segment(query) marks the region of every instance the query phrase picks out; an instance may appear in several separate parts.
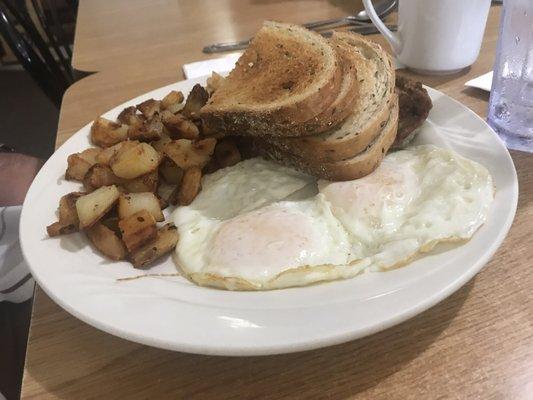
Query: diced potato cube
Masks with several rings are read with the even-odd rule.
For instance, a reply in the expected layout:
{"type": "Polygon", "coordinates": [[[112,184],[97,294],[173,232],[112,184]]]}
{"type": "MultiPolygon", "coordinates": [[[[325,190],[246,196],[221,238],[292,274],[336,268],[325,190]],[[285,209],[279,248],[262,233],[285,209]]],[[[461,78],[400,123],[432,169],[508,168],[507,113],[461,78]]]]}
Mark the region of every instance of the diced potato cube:
{"type": "Polygon", "coordinates": [[[130,126],[128,132],[128,136],[131,140],[148,141],[153,141],[157,140],[162,137],[163,131],[163,125],[160,118],[158,116],[154,116],[152,119],[145,121],[141,124],[135,125],[130,126]]]}
{"type": "Polygon", "coordinates": [[[109,165],[110,162],[113,156],[117,154],[120,149],[125,146],[134,146],[139,143],[135,141],[131,141],[125,140],[127,141],[120,142],[112,146],[102,150],[96,157],[96,163],[100,164],[109,165]]]}
{"type": "Polygon", "coordinates": [[[166,95],[161,101],[161,108],[164,109],[168,109],[175,106],[177,104],[178,104],[182,103],[184,99],[184,94],[180,91],[172,91],[166,95]]]}
{"type": "Polygon", "coordinates": [[[128,126],[119,124],[101,117],[98,117],[94,122],[91,128],[91,139],[94,144],[101,147],[109,147],[127,139],[128,126]]]}
{"type": "Polygon", "coordinates": [[[167,134],[163,133],[162,133],[161,137],[157,140],[153,141],[150,143],[155,150],[162,155],[163,155],[163,148],[165,144],[170,142],[173,140],[167,134]]]}
{"type": "Polygon", "coordinates": [[[159,172],[165,181],[170,184],[179,184],[183,176],[183,170],[176,165],[171,159],[165,158],[159,167],[159,172]]]}
{"type": "Polygon", "coordinates": [[[141,103],[136,106],[139,111],[148,119],[152,118],[155,114],[160,112],[160,101],[152,99],[150,99],[141,103]]]}
{"type": "Polygon", "coordinates": [[[82,181],[85,175],[92,165],[92,164],[83,158],[78,154],[70,154],[67,159],[67,169],[65,173],[65,179],[69,180],[73,180],[82,181]]]}
{"type": "Polygon", "coordinates": [[[125,191],[130,193],[149,192],[156,192],[158,184],[158,171],[156,170],[147,174],[134,179],[128,180],[123,180],[121,184],[125,191]]]}
{"type": "Polygon", "coordinates": [[[156,222],[151,213],[146,210],[142,210],[133,214],[126,218],[119,221],[118,225],[122,234],[122,239],[129,251],[134,251],[146,243],[153,240],[157,234],[156,222]]]}
{"type": "Polygon", "coordinates": [[[118,200],[120,193],[116,186],[112,185],[113,186],[104,186],[86,195],[79,197],[76,202],[76,208],[80,224],[80,229],[85,229],[93,225],[105,215],[113,206],[118,200]]]}
{"type": "Polygon", "coordinates": [[[146,174],[152,171],[156,170],[161,160],[161,157],[153,147],[146,143],[140,143],[134,146],[123,146],[112,158],[110,162],[111,168],[116,176],[126,179],[133,179],[146,174]]]}
{"type": "Polygon", "coordinates": [[[62,223],[58,221],[46,227],[47,231],[47,232],[50,237],[59,236],[59,235],[68,234],[78,231],[78,227],[75,225],[70,224],[66,225],[62,224],[62,223]]]}
{"type": "Polygon", "coordinates": [[[188,205],[192,202],[200,190],[201,188],[201,181],[202,173],[199,167],[193,167],[185,171],[181,184],[178,189],[177,198],[178,203],[183,206],[188,205]]]}
{"type": "Polygon", "coordinates": [[[89,148],[77,154],[79,155],[79,156],[88,162],[92,165],[96,164],[98,155],[103,151],[101,148],[89,148]]]}
{"type": "Polygon", "coordinates": [[[179,139],[180,138],[191,139],[191,140],[199,138],[199,130],[197,126],[191,121],[187,119],[182,115],[178,114],[175,115],[168,111],[164,111],[161,116],[163,124],[168,131],[171,137],[179,139]]]}
{"type": "Polygon", "coordinates": [[[159,199],[152,192],[145,192],[139,193],[120,194],[118,206],[118,214],[120,219],[124,219],[142,210],[148,211],[154,218],[158,222],[164,221],[164,216],[161,210],[159,199]]]}
{"type": "Polygon", "coordinates": [[[126,125],[133,126],[142,124],[145,118],[142,114],[137,114],[137,110],[135,106],[131,106],[126,108],[118,115],[117,120],[121,123],[126,125]]]}
{"type": "Polygon", "coordinates": [[[77,231],[79,224],[79,220],[76,207],[76,203],[77,199],[86,194],[82,192],[73,192],[65,195],[61,197],[59,204],[58,215],[59,213],[59,221],[63,226],[70,225],[75,226],[77,231]]]}
{"type": "Polygon", "coordinates": [[[165,198],[159,197],[158,198],[161,210],[163,210],[167,208],[169,204],[169,203],[165,198]]]}
{"type": "Polygon", "coordinates": [[[115,261],[125,259],[127,255],[127,251],[125,245],[112,229],[99,222],[98,222],[86,230],[86,232],[88,237],[92,244],[102,253],[106,256],[115,261]]]}
{"type": "Polygon", "coordinates": [[[175,140],[164,145],[163,150],[164,154],[172,160],[176,165],[184,170],[193,167],[203,168],[208,162],[212,154],[213,154],[216,143],[216,139],[212,138],[207,138],[195,142],[185,139],[175,140]]]}
{"type": "Polygon", "coordinates": [[[130,258],[131,261],[136,268],[145,268],[151,263],[173,250],[177,244],[179,236],[176,227],[170,223],[160,229],[157,233],[156,239],[148,243],[131,253],[130,258]]]}
{"type": "Polygon", "coordinates": [[[209,95],[205,88],[198,84],[196,84],[191,91],[187,97],[185,105],[181,113],[187,117],[194,115],[208,102],[209,95]]]}
{"type": "MultiPolygon", "coordinates": [[[[157,191],[157,195],[161,201],[167,204],[171,202],[171,198],[176,188],[176,185],[172,185],[166,184],[163,180],[158,186],[157,191]]],[[[164,209],[163,204],[160,208],[164,209]]],[[[177,200],[176,199],[175,204],[177,204],[177,200]]],[[[177,196],[177,191],[176,194],[177,196]]]]}
{"type": "Polygon", "coordinates": [[[94,164],[89,170],[85,176],[83,182],[85,189],[89,192],[95,191],[94,190],[103,186],[120,185],[123,181],[115,175],[109,166],[100,164],[94,164]]]}
{"type": "Polygon", "coordinates": [[[98,222],[102,224],[113,231],[119,238],[121,237],[121,233],[118,224],[119,220],[118,216],[109,216],[110,212],[103,219],[98,222]]]}

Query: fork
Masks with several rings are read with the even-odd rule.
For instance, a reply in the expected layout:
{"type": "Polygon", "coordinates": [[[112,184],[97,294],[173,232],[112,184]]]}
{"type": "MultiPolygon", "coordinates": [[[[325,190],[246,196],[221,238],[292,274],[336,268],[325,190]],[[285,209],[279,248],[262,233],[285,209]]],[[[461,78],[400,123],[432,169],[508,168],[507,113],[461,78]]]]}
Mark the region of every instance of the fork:
{"type": "MultiPolygon", "coordinates": [[[[251,39],[248,39],[236,42],[220,43],[214,44],[204,47],[202,51],[208,54],[229,51],[241,50],[246,48],[249,44],[251,39]]],[[[353,28],[348,30],[354,32],[364,35],[378,33],[377,28],[373,24],[359,23],[353,28]]],[[[319,32],[322,36],[326,37],[330,37],[333,33],[333,31],[322,31],[324,32],[319,32]]],[[[390,24],[386,26],[392,31],[397,30],[397,25],[390,25],[390,24]]],[[[320,21],[321,24],[326,21],[320,21]]]]}

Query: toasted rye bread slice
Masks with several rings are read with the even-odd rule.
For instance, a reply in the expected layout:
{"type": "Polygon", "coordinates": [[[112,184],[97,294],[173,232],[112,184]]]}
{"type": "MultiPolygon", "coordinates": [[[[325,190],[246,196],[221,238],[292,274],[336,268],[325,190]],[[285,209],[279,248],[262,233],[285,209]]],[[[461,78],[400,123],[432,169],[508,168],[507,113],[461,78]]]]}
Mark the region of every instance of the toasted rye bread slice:
{"type": "MultiPolygon", "coordinates": [[[[295,126],[294,129],[313,134],[317,134],[331,129],[342,124],[345,119],[353,113],[353,110],[359,98],[358,66],[362,63],[362,55],[358,52],[354,52],[352,47],[341,41],[336,41],[331,43],[340,57],[343,77],[338,95],[328,108],[310,120],[295,126]]],[[[265,136],[268,140],[269,137],[274,140],[281,139],[286,139],[275,136],[265,136]]],[[[285,138],[288,139],[299,139],[297,138],[285,138]]]]}
{"type": "Polygon", "coordinates": [[[333,181],[344,181],[357,179],[367,175],[373,171],[379,165],[393,143],[396,136],[398,124],[398,97],[394,93],[392,101],[392,106],[386,124],[371,144],[362,152],[353,157],[338,161],[332,162],[317,162],[314,160],[300,157],[283,151],[267,142],[262,138],[253,138],[250,151],[251,155],[260,155],[278,162],[283,165],[290,166],[300,171],[308,173],[316,177],[333,181]]]}
{"type": "Polygon", "coordinates": [[[395,73],[391,58],[379,45],[355,33],[338,32],[332,37],[332,41],[348,44],[354,52],[360,55],[360,61],[356,68],[359,84],[359,100],[355,105],[350,116],[343,122],[341,126],[318,135],[298,138],[276,138],[271,142],[286,151],[311,159],[330,162],[349,158],[361,152],[374,140],[388,120],[395,86],[395,73]]]}
{"type": "Polygon", "coordinates": [[[298,26],[273,22],[265,22],[263,28],[259,30],[248,48],[240,58],[235,67],[199,113],[206,132],[256,136],[274,135],[281,136],[310,135],[308,131],[297,126],[313,119],[329,107],[338,96],[343,77],[342,72],[341,57],[334,47],[321,35],[298,26]]]}

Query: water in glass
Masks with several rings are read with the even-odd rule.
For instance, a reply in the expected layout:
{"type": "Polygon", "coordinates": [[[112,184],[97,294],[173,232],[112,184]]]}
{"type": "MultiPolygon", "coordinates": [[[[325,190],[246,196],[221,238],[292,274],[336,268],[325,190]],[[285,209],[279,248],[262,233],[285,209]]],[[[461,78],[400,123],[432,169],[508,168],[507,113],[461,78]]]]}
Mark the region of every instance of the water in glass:
{"type": "Polygon", "coordinates": [[[533,152],[533,0],[505,0],[503,6],[497,50],[488,115],[488,122],[504,141],[508,148],[533,152]]]}

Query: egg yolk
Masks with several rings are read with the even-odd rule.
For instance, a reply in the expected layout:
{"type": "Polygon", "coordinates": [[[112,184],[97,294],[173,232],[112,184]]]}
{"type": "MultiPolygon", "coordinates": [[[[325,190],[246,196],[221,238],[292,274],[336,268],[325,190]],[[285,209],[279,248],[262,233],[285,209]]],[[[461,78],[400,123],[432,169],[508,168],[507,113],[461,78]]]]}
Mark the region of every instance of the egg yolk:
{"type": "Polygon", "coordinates": [[[210,265],[237,271],[244,275],[248,270],[255,275],[269,276],[297,266],[306,265],[306,260],[321,250],[320,235],[309,217],[298,211],[282,209],[269,210],[260,210],[236,217],[223,223],[215,235],[210,260],[210,265]]]}

